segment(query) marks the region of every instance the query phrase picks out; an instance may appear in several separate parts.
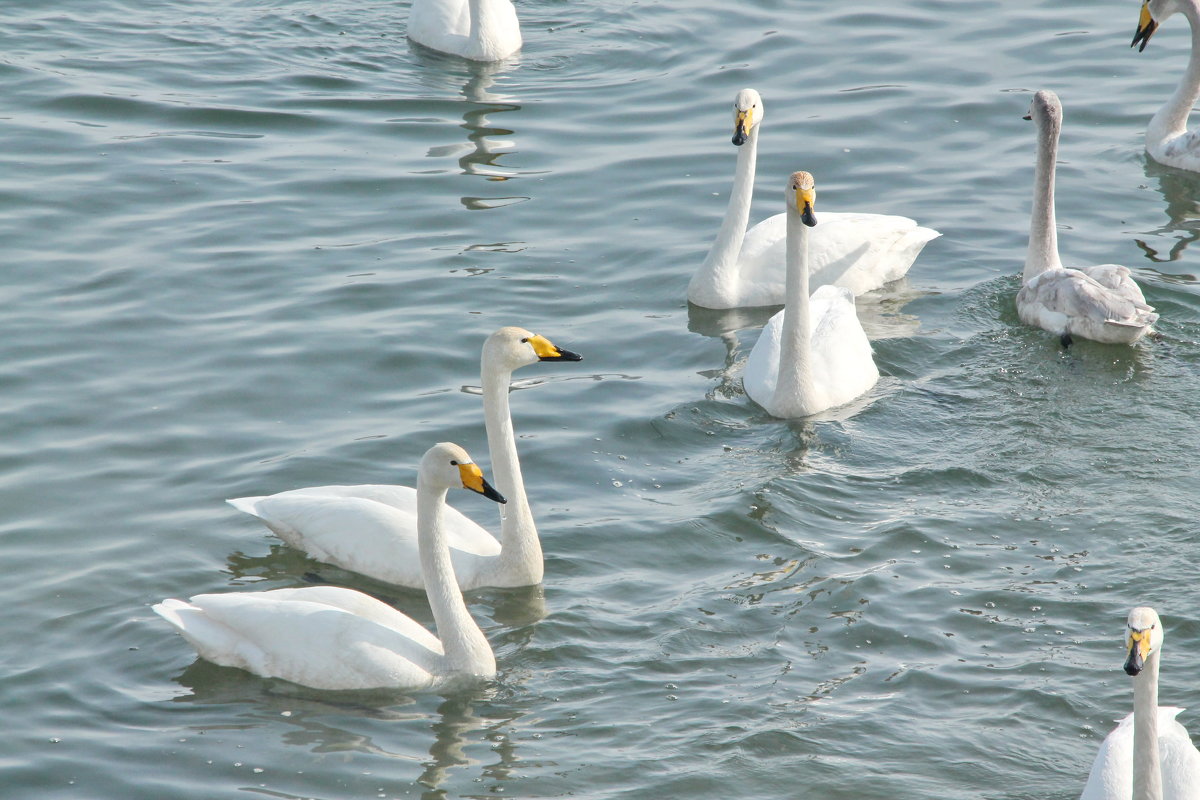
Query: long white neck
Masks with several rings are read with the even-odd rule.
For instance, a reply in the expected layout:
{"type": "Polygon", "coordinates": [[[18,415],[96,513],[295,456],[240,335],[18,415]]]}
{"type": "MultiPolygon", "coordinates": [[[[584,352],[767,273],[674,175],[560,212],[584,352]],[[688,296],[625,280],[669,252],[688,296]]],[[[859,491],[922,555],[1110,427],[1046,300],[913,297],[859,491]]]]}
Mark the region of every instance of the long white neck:
{"type": "Polygon", "coordinates": [[[1155,651],[1146,661],[1142,672],[1133,678],[1134,692],[1133,800],[1163,800],[1161,765],[1158,743],[1158,703],[1159,651],[1155,651]]]}
{"type": "Polygon", "coordinates": [[[744,235],[748,224],[754,186],[759,126],[754,124],[744,144],[739,145],[734,180],[726,213],[719,231],[702,265],[693,276],[689,285],[688,296],[693,302],[710,307],[727,307],[734,304],[739,277],[738,262],[744,235]]]}
{"type": "Polygon", "coordinates": [[[525,491],[517,450],[509,403],[511,371],[491,362],[485,357],[480,368],[486,431],[495,486],[508,502],[501,507],[501,552],[488,583],[492,585],[522,586],[541,582],[544,568],[541,545],[525,491]]]}
{"type": "Polygon", "coordinates": [[[1146,149],[1154,154],[1169,141],[1186,132],[1189,114],[1200,95],[1200,10],[1195,2],[1180,3],[1182,13],[1188,20],[1191,30],[1192,41],[1189,61],[1185,72],[1173,94],[1151,119],[1146,132],[1146,149]]]}
{"type": "Polygon", "coordinates": [[[442,643],[445,660],[443,670],[448,675],[475,675],[492,674],[495,670],[495,659],[489,644],[477,624],[468,612],[454,572],[442,522],[442,513],[445,503],[446,489],[433,489],[418,479],[417,494],[418,542],[422,573],[428,599],[436,624],[437,634],[442,643]]]}
{"type": "Polygon", "coordinates": [[[1046,270],[1062,268],[1058,250],[1055,213],[1055,176],[1058,141],[1061,122],[1057,119],[1049,117],[1037,123],[1038,136],[1034,191],[1029,243],[1022,281],[1027,282],[1046,270]]]}
{"type": "Polygon", "coordinates": [[[786,263],[786,297],[780,347],[780,356],[774,402],[776,412],[789,411],[788,415],[806,415],[814,392],[812,363],[809,282],[809,228],[802,222],[800,212],[788,205],[786,221],[787,238],[786,263]]]}

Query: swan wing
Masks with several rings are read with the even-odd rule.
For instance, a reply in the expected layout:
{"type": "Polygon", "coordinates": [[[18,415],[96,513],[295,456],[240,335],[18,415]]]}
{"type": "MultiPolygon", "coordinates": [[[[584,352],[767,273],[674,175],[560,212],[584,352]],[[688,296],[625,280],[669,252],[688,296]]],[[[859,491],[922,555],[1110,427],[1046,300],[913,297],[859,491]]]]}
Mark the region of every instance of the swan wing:
{"type": "MultiPolygon", "coordinates": [[[[810,231],[810,286],[833,285],[847,288],[855,295],[875,290],[904,276],[927,243],[942,234],[903,216],[848,212],[820,212],[818,225],[810,231]]],[[[783,303],[785,299],[786,261],[786,214],[782,213],[766,219],[751,228],[744,237],[739,262],[739,272],[742,283],[744,305],[767,305],[783,303]]]]}
{"type": "MultiPolygon", "coordinates": [[[[444,656],[428,645],[429,633],[422,642],[391,626],[381,624],[371,616],[360,616],[328,601],[325,595],[311,601],[302,595],[317,588],[261,592],[196,595],[187,602],[171,598],[152,607],[187,639],[202,657],[221,665],[241,668],[264,677],[279,678],[319,689],[357,689],[387,687],[422,688],[433,683],[444,656]]],[[[359,604],[379,603],[364,595],[359,604]]],[[[387,616],[377,609],[374,616],[387,616]]]]}
{"type": "MultiPolygon", "coordinates": [[[[1200,754],[1192,743],[1186,729],[1174,718],[1183,710],[1177,707],[1159,706],[1158,712],[1159,741],[1164,800],[1200,800],[1200,754]]],[[[1128,800],[1132,795],[1134,714],[1130,712],[1108,735],[1102,743],[1093,764],[1080,800],[1128,800]]]]}
{"type": "MultiPolygon", "coordinates": [[[[229,504],[261,519],[280,539],[315,558],[389,583],[416,588],[423,586],[417,541],[416,492],[409,487],[381,485],[327,486],[288,491],[269,496],[232,499],[229,504]]],[[[451,507],[443,510],[443,523],[451,550],[451,558],[460,581],[465,583],[501,552],[496,539],[479,525],[451,507]]]]}
{"type": "Polygon", "coordinates": [[[500,60],[512,54],[523,45],[516,9],[510,0],[488,0],[487,27],[477,31],[478,36],[472,37],[469,0],[414,0],[410,10],[407,32],[409,38],[427,47],[473,60],[486,61],[500,60]]]}
{"type": "Polygon", "coordinates": [[[1080,269],[1050,269],[1036,276],[1023,285],[1017,296],[1017,308],[1022,321],[1058,334],[1069,333],[1097,341],[1113,343],[1131,343],[1148,331],[1158,316],[1145,302],[1140,289],[1130,277],[1120,275],[1114,265],[1107,265],[1097,273],[1104,283],[1080,269]],[[1115,282],[1118,288],[1110,288],[1109,282],[1115,282]]]}

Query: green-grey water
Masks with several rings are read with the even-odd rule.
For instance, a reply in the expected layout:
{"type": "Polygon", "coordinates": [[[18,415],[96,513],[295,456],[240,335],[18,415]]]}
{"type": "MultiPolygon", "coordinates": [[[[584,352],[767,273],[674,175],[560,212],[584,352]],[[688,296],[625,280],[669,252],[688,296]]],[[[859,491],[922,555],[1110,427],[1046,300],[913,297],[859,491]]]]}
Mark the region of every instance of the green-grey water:
{"type": "MultiPolygon", "coordinates": [[[[1142,130],[1185,66],[1188,28],[1173,18],[1143,54],[1130,51],[1137,1],[674,2],[518,0],[526,46],[513,62],[482,66],[418,50],[403,37],[408,2],[322,0],[49,0],[0,4],[0,264],[0,552],[3,558],[0,784],[5,798],[315,797],[818,797],[840,800],[1077,798],[1102,735],[1132,707],[1119,638],[1130,606],[1154,604],[1167,627],[1161,694],[1200,733],[1200,629],[1195,448],[1200,322],[1194,263],[1200,177],[1156,166],[1141,153],[1142,130]],[[444,695],[320,692],[203,662],[149,608],[161,598],[331,582],[369,592],[429,623],[425,597],[306,559],[222,499],[323,483],[413,482],[418,456],[436,440],[460,442],[488,469],[477,389],[479,346],[490,331],[511,323],[541,332],[586,360],[523,369],[512,401],[525,477],[547,555],[542,589],[473,591],[468,600],[496,651],[500,674],[488,687],[444,695]],[[753,220],[781,210],[784,177],[799,168],[818,176],[821,209],[903,213],[941,231],[901,283],[859,300],[883,379],[864,402],[805,421],[772,420],[742,394],[738,370],[771,309],[713,312],[687,306],[684,292],[723,215],[733,169],[730,104],[742,86],[757,87],[766,101],[753,220]],[[1160,313],[1161,338],[1126,349],[1081,343],[1065,353],[1050,335],[1020,326],[1012,303],[1027,237],[1033,154],[1028,91],[1054,88],[1066,107],[1058,189],[1060,244],[1067,264],[1127,263],[1160,313]]],[[[493,510],[466,499],[457,505],[487,522],[493,510]]]]}

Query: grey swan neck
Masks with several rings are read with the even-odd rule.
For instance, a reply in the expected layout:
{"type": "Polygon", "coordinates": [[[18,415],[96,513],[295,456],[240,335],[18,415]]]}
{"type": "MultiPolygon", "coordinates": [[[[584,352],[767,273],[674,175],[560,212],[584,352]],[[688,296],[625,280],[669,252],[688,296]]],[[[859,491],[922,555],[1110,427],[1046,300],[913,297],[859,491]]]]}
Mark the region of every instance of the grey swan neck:
{"type": "Polygon", "coordinates": [[[786,214],[786,296],[780,346],[780,355],[774,401],[777,411],[786,410],[790,414],[807,415],[807,402],[813,393],[813,374],[812,367],[809,280],[809,228],[802,222],[800,212],[789,205],[786,214]]]}
{"type": "Polygon", "coordinates": [[[1058,143],[1061,122],[1051,116],[1037,120],[1038,140],[1034,187],[1033,208],[1031,219],[1029,244],[1023,274],[1024,284],[1047,270],[1062,268],[1057,242],[1055,207],[1055,178],[1058,143]]]}
{"type": "Polygon", "coordinates": [[[1141,673],[1133,678],[1134,692],[1133,800],[1163,800],[1161,764],[1158,742],[1158,688],[1160,651],[1155,651],[1147,660],[1141,673]]]}
{"type": "Polygon", "coordinates": [[[516,444],[509,402],[511,371],[489,363],[485,359],[481,371],[485,425],[496,488],[508,501],[501,509],[500,555],[496,558],[492,577],[486,585],[522,586],[540,583],[544,572],[543,555],[538,534],[525,490],[516,444]]]}
{"type": "Polygon", "coordinates": [[[755,178],[759,126],[754,124],[747,139],[738,149],[734,179],[728,206],[717,236],[700,268],[692,279],[688,294],[695,302],[710,307],[728,307],[736,305],[739,274],[738,264],[743,240],[748,225],[755,178]]]}
{"type": "Polygon", "coordinates": [[[443,527],[443,512],[447,490],[430,488],[419,479],[417,489],[418,541],[420,562],[427,596],[435,621],[437,635],[442,643],[444,655],[443,673],[447,675],[481,675],[493,673],[495,668],[494,655],[484,635],[468,611],[455,575],[443,527]]]}
{"type": "Polygon", "coordinates": [[[1195,2],[1182,2],[1180,6],[1181,12],[1188,20],[1191,33],[1191,47],[1188,65],[1173,94],[1151,119],[1146,132],[1146,150],[1162,148],[1166,143],[1186,132],[1189,115],[1196,101],[1200,96],[1200,9],[1195,2]]]}

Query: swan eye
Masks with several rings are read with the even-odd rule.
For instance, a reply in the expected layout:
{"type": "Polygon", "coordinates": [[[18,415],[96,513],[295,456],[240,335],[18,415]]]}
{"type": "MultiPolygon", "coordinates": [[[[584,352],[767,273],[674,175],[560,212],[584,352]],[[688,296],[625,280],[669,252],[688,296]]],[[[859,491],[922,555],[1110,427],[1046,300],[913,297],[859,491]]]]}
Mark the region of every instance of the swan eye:
{"type": "Polygon", "coordinates": [[[526,337],[520,340],[523,343],[529,343],[529,337],[526,337]]]}
{"type": "Polygon", "coordinates": [[[456,460],[451,460],[450,463],[451,465],[458,466],[459,464],[460,463],[456,460]]]}

